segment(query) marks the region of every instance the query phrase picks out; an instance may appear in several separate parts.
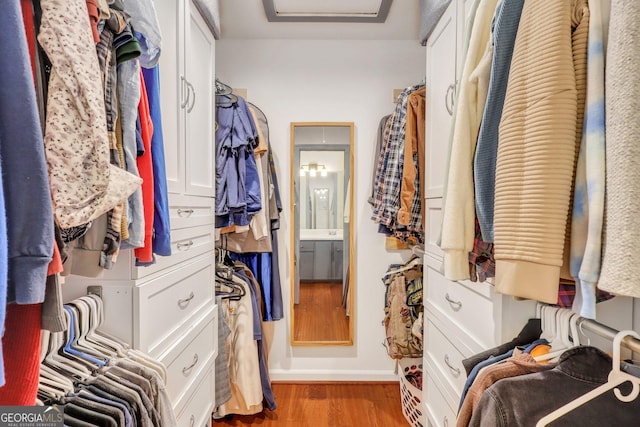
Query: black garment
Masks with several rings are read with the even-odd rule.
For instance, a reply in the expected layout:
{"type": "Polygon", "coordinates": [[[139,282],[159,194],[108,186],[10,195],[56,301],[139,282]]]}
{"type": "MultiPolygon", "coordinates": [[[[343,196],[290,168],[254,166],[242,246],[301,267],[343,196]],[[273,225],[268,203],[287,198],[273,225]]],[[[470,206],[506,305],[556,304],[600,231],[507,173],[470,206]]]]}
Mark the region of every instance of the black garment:
{"type": "Polygon", "coordinates": [[[68,414],[76,419],[91,423],[91,424],[103,427],[120,427],[117,421],[108,415],[102,413],[87,409],[74,403],[68,403],[63,406],[65,414],[68,414]]]}
{"type": "Polygon", "coordinates": [[[134,383],[127,379],[115,375],[111,373],[107,372],[104,376],[111,379],[126,388],[137,394],[140,398],[142,402],[150,420],[153,426],[162,426],[158,411],[156,409],[152,400],[154,396],[148,396],[142,388],[138,385],[134,383]]]}
{"type": "MultiPolygon", "coordinates": [[[[571,349],[563,353],[557,366],[551,370],[500,380],[486,390],[482,396],[469,423],[469,427],[534,427],[540,419],[566,404],[605,383],[612,368],[612,359],[597,348],[584,346],[571,349]]],[[[550,424],[551,427],[568,426],[608,426],[623,427],[640,425],[640,398],[628,403],[620,402],[610,390],[568,413],[550,424]]],[[[629,394],[632,386],[627,382],[619,387],[623,395],[629,394]]]]}
{"type": "Polygon", "coordinates": [[[106,404],[90,400],[83,397],[78,396],[74,396],[66,399],[66,403],[72,403],[79,406],[84,408],[93,412],[97,412],[108,416],[114,419],[118,426],[125,426],[125,420],[124,413],[119,409],[113,406],[106,405],[106,404]]]}
{"type": "Polygon", "coordinates": [[[509,342],[462,360],[462,363],[468,376],[472,370],[478,363],[487,359],[492,356],[496,356],[504,354],[518,346],[526,345],[540,338],[542,332],[540,319],[529,319],[527,323],[523,328],[516,338],[509,342]]]}
{"type": "Polygon", "coordinates": [[[65,427],[66,426],[73,427],[95,427],[94,424],[76,418],[67,413],[65,413],[63,418],[65,427]]]}
{"type": "Polygon", "coordinates": [[[81,385],[80,388],[89,391],[97,396],[112,400],[119,403],[123,404],[128,409],[130,414],[132,415],[132,420],[135,427],[142,425],[139,420],[140,412],[135,402],[124,399],[98,387],[94,385],[81,385]]]}

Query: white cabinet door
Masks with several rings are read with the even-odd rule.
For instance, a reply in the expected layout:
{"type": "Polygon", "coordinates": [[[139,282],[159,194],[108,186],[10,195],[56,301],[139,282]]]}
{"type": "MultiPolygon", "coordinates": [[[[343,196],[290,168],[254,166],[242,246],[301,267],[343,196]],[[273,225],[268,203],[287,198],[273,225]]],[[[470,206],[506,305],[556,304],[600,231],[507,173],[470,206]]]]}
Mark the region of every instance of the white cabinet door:
{"type": "Polygon", "coordinates": [[[184,179],[184,131],[185,127],[183,111],[186,99],[186,86],[183,79],[184,73],[184,12],[184,0],[156,2],[157,13],[163,36],[159,67],[161,87],[161,104],[167,184],[169,193],[184,193],[184,179]]]}
{"type": "Polygon", "coordinates": [[[456,62],[456,14],[457,2],[453,1],[447,9],[428,40],[426,48],[426,77],[427,102],[426,115],[427,130],[426,149],[426,173],[425,198],[437,198],[442,197],[444,181],[448,159],[448,145],[453,109],[455,90],[456,62]]]}
{"type": "Polygon", "coordinates": [[[212,198],[215,194],[214,140],[215,112],[214,108],[215,50],[215,38],[193,4],[189,2],[189,16],[187,20],[187,51],[186,66],[187,84],[190,96],[186,111],[186,146],[185,193],[191,195],[208,196],[212,198]]]}

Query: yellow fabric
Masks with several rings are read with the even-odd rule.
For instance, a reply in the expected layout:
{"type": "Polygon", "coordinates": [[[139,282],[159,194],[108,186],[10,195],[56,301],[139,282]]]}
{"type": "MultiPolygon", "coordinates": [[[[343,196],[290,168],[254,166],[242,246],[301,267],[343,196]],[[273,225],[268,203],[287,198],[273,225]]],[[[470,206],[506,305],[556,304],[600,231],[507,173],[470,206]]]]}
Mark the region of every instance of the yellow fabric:
{"type": "Polygon", "coordinates": [[[581,136],[586,84],[586,65],[588,26],[588,11],[587,0],[558,1],[554,0],[525,1],[515,45],[504,108],[499,130],[499,142],[496,171],[495,226],[496,288],[499,292],[556,304],[569,213],[575,165],[581,136]]]}
{"type": "Polygon", "coordinates": [[[545,355],[549,353],[551,348],[551,346],[546,344],[540,344],[535,347],[531,350],[530,355],[535,358],[539,356],[545,355]]]}

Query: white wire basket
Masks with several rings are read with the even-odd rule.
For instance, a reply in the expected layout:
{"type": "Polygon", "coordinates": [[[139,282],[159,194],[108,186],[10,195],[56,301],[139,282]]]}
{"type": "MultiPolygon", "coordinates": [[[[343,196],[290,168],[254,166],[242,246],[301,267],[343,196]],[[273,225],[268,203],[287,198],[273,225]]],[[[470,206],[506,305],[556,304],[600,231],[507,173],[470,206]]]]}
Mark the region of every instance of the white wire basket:
{"type": "Polygon", "coordinates": [[[408,423],[413,427],[424,427],[426,418],[424,408],[422,402],[422,391],[406,379],[406,374],[412,371],[417,371],[422,372],[422,358],[403,358],[398,361],[400,369],[399,373],[400,381],[400,388],[402,411],[408,423]]]}

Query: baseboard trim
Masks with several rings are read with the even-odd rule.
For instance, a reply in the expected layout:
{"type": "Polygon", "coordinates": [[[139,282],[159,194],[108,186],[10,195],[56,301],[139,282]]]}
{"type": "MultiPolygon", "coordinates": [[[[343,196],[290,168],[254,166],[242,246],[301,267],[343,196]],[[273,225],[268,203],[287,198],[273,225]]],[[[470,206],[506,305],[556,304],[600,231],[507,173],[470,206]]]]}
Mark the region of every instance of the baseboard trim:
{"type": "Polygon", "coordinates": [[[392,372],[386,371],[334,371],[312,370],[292,370],[270,369],[269,376],[273,382],[360,382],[398,382],[398,376],[392,372]]]}

